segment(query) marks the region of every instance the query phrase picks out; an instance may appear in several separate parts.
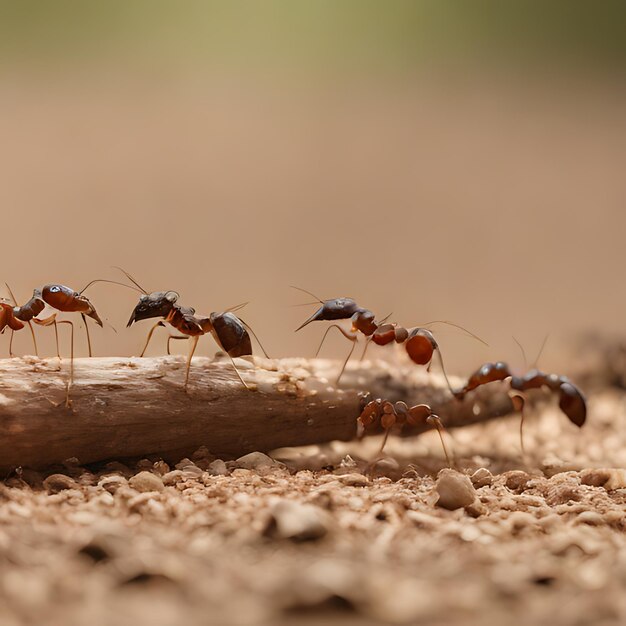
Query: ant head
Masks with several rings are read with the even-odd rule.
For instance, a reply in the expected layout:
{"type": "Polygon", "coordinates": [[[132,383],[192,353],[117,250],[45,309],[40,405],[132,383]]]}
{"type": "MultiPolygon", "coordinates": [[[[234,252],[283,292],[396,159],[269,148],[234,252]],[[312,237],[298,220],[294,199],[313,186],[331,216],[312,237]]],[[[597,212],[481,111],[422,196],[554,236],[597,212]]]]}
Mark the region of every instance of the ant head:
{"type": "Polygon", "coordinates": [[[165,317],[168,315],[179,298],[179,293],[172,291],[165,292],[155,292],[148,294],[142,295],[131,316],[127,325],[128,328],[135,322],[147,319],[159,317],[165,317]]]}
{"type": "Polygon", "coordinates": [[[405,344],[406,351],[413,362],[419,365],[425,365],[431,362],[434,351],[439,347],[431,331],[421,328],[415,328],[410,332],[405,344]]]}
{"type": "Polygon", "coordinates": [[[586,420],[586,404],[584,396],[578,388],[570,382],[561,382],[560,389],[559,407],[572,423],[579,427],[583,426],[586,420]]]}
{"type": "Polygon", "coordinates": [[[41,291],[38,294],[36,289],[32,297],[40,297],[45,302],[54,308],[63,309],[65,305],[76,297],[76,292],[72,289],[66,286],[59,284],[49,284],[42,287],[41,291]]]}
{"type": "Polygon", "coordinates": [[[364,312],[365,310],[359,307],[355,300],[348,298],[336,298],[338,299],[327,300],[322,302],[322,306],[308,319],[296,329],[296,332],[300,330],[309,324],[314,321],[329,321],[345,319],[349,319],[359,312],[364,312]]]}
{"type": "Polygon", "coordinates": [[[211,313],[210,320],[215,334],[218,338],[222,348],[232,357],[252,355],[252,347],[250,337],[242,321],[235,315],[231,312],[223,313],[211,313]]]}

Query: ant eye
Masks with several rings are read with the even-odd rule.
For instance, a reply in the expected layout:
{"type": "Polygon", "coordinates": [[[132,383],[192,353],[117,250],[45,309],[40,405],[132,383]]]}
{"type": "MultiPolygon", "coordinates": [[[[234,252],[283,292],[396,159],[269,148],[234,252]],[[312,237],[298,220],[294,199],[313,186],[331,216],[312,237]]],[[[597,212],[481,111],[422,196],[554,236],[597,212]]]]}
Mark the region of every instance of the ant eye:
{"type": "Polygon", "coordinates": [[[148,296],[147,295],[143,295],[140,297],[140,301],[145,302],[148,298],[148,296]]]}

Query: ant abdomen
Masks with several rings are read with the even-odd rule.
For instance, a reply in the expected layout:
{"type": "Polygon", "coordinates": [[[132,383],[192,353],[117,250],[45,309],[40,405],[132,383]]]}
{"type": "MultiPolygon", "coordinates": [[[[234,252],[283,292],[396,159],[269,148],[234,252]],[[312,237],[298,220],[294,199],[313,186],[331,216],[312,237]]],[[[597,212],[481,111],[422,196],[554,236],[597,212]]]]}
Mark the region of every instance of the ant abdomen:
{"type": "Polygon", "coordinates": [[[419,365],[427,365],[432,359],[434,351],[438,348],[438,344],[430,331],[422,328],[415,328],[409,332],[406,341],[405,346],[407,353],[413,362],[419,365]]]}
{"type": "Polygon", "coordinates": [[[562,382],[560,386],[559,407],[572,423],[579,427],[583,426],[586,420],[586,404],[585,399],[581,392],[572,384],[568,382],[562,382]]]}
{"type": "Polygon", "coordinates": [[[210,321],[214,331],[223,349],[232,357],[248,356],[252,354],[252,346],[250,336],[241,320],[231,312],[223,313],[211,313],[210,317],[210,321]]]}

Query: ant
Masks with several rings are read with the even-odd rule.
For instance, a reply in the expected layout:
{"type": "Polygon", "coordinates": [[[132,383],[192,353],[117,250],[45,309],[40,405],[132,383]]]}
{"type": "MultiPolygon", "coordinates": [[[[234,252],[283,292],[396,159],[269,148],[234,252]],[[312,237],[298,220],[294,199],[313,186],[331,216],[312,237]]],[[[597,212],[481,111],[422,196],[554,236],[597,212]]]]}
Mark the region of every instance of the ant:
{"type": "Polygon", "coordinates": [[[584,395],[567,377],[553,374],[547,374],[537,369],[532,369],[522,376],[513,375],[509,367],[506,363],[498,361],[494,363],[486,363],[471,375],[464,387],[455,391],[453,396],[462,401],[468,393],[485,384],[498,381],[507,381],[510,388],[509,394],[515,410],[519,411],[521,415],[520,428],[520,444],[522,455],[525,455],[523,436],[525,393],[532,389],[546,388],[550,391],[559,395],[559,408],[572,423],[579,427],[583,426],[586,420],[586,403],[584,395]]]}
{"type": "Polygon", "coordinates": [[[102,327],[103,323],[91,302],[82,294],[88,287],[97,282],[115,282],[102,279],[97,279],[87,284],[81,291],[77,292],[69,287],[59,284],[49,284],[34,290],[33,295],[24,305],[19,306],[15,297],[9,285],[5,283],[13,301],[13,306],[4,299],[0,304],[0,332],[4,332],[7,326],[11,331],[9,354],[13,356],[12,349],[13,333],[24,328],[25,324],[29,325],[33,340],[36,356],[38,352],[35,335],[31,321],[41,326],[54,326],[58,359],[60,359],[58,328],[58,324],[67,324],[71,327],[70,356],[70,373],[66,391],[65,407],[70,408],[70,391],[73,381],[74,337],[74,323],[69,320],[57,320],[57,312],[44,319],[36,318],[48,305],[59,312],[80,313],[85,325],[89,354],[91,358],[92,350],[88,325],[85,317],[89,317],[102,327]]]}
{"type": "MultiPolygon", "coordinates": [[[[453,391],[447,376],[439,346],[432,332],[425,328],[417,327],[408,329],[393,323],[387,323],[388,316],[380,321],[376,321],[375,314],[371,311],[358,305],[352,298],[339,298],[323,301],[309,291],[291,286],[314,297],[322,305],[316,312],[297,328],[296,332],[314,321],[330,321],[350,319],[352,324],[351,330],[347,331],[337,324],[333,324],[326,329],[315,356],[318,355],[329,331],[334,327],[345,337],[353,343],[352,347],[340,371],[337,382],[340,380],[353,353],[359,332],[366,336],[368,342],[361,358],[363,360],[370,341],[381,347],[392,343],[403,344],[410,359],[418,365],[426,365],[429,372],[434,352],[437,352],[438,357],[443,374],[449,389],[453,391]]],[[[452,322],[437,320],[426,324],[444,323],[459,328],[482,343],[487,345],[484,341],[472,333],[452,322]]]]}
{"type": "Polygon", "coordinates": [[[187,392],[189,379],[191,362],[200,336],[210,333],[218,345],[229,357],[239,379],[246,389],[251,390],[242,377],[233,359],[237,357],[252,355],[252,346],[248,329],[258,342],[265,356],[269,358],[265,350],[252,329],[242,320],[233,313],[244,307],[247,303],[233,307],[224,312],[213,312],[207,317],[196,316],[195,309],[177,304],[180,296],[176,291],[146,292],[132,276],[121,268],[116,268],[121,270],[142,294],[127,323],[127,327],[138,321],[155,318],[162,318],[150,330],[140,357],[144,355],[155,330],[166,323],[182,333],[184,337],[170,335],[168,339],[168,355],[170,339],[192,339],[191,345],[187,361],[184,388],[187,392]]]}
{"type": "Polygon", "coordinates": [[[444,428],[440,418],[434,413],[428,404],[420,404],[410,407],[403,401],[393,403],[380,399],[370,401],[366,404],[356,421],[362,426],[363,432],[371,427],[382,427],[385,432],[382,444],[378,454],[382,454],[391,430],[396,424],[402,426],[406,425],[411,426],[430,425],[437,430],[448,465],[452,466],[451,458],[448,452],[443,436],[444,428]]]}

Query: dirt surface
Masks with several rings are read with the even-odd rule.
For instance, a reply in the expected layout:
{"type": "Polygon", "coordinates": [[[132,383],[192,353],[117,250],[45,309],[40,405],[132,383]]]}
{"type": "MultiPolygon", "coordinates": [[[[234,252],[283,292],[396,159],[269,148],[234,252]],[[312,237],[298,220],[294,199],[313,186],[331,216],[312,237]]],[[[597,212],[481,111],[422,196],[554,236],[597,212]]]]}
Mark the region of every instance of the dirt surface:
{"type": "Polygon", "coordinates": [[[444,471],[437,486],[437,473],[446,466],[436,434],[429,433],[413,440],[390,439],[384,460],[372,467],[380,440],[276,452],[271,459],[258,453],[233,461],[216,460],[204,449],[172,468],[156,458],[85,468],[71,461],[44,474],[24,469],[0,482],[0,611],[2,626],[22,624],[106,625],[233,624],[403,623],[582,624],[621,624],[626,617],[626,472],[615,468],[626,467],[626,394],[617,388],[606,388],[590,395],[588,424],[579,432],[550,405],[532,407],[525,435],[527,459],[520,458],[517,418],[461,429],[449,435],[460,473],[444,471]],[[450,506],[465,505],[452,511],[437,505],[440,492],[450,506]]]}

